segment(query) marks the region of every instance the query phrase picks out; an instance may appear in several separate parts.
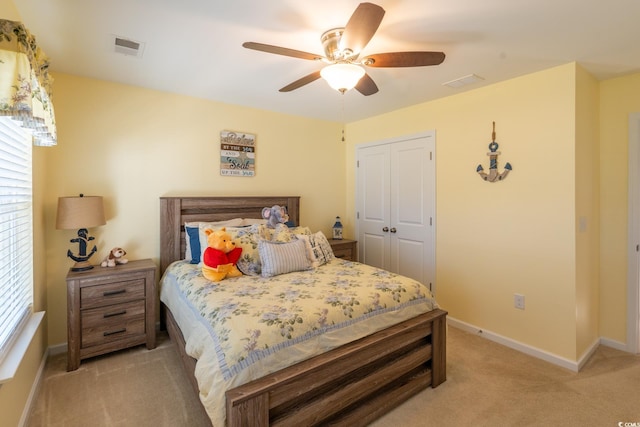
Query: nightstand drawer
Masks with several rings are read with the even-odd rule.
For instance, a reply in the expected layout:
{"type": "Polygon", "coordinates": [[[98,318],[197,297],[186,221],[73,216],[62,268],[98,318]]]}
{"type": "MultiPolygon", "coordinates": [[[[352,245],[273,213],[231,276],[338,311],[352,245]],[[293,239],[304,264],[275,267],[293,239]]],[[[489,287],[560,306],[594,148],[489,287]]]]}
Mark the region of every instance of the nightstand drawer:
{"type": "Polygon", "coordinates": [[[106,284],[80,288],[80,308],[83,309],[98,307],[130,301],[145,298],[145,279],[132,280],[106,284]]]}
{"type": "Polygon", "coordinates": [[[353,250],[350,248],[343,248],[337,249],[337,248],[333,250],[335,258],[342,258],[350,260],[353,258],[353,250]]]}
{"type": "Polygon", "coordinates": [[[128,338],[135,335],[145,335],[145,300],[140,300],[134,302],[92,309],[83,311],[81,315],[82,329],[81,347],[84,348],[91,346],[128,338]]]}
{"type": "Polygon", "coordinates": [[[340,258],[346,260],[357,261],[356,246],[357,241],[345,239],[340,240],[330,239],[329,242],[332,248],[332,250],[336,258],[340,258]]]}

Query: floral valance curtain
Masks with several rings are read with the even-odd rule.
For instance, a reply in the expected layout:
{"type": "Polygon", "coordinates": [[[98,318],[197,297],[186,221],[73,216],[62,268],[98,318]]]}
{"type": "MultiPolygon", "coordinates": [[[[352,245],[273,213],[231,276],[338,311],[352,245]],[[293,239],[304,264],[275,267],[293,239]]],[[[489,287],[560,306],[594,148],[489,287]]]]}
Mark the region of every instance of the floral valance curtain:
{"type": "Polygon", "coordinates": [[[41,146],[57,145],[57,135],[53,105],[51,101],[51,89],[52,79],[48,73],[49,62],[43,51],[37,46],[35,37],[19,22],[0,19],[0,116],[7,116],[21,123],[23,127],[32,130],[34,144],[41,146]]]}

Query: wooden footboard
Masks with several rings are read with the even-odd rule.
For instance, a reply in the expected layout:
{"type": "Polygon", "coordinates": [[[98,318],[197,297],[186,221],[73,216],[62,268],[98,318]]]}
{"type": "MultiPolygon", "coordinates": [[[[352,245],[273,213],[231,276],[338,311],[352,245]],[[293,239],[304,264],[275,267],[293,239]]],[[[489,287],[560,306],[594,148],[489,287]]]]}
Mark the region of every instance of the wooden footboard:
{"type": "MultiPolygon", "coordinates": [[[[446,380],[446,312],[438,309],[401,323],[397,325],[233,389],[226,392],[227,408],[227,427],[249,426],[296,426],[328,425],[365,426],[429,386],[436,387],[446,380]]],[[[170,311],[166,309],[166,324],[170,336],[175,342],[194,389],[198,394],[198,389],[194,374],[195,362],[184,350],[184,339],[174,320],[170,311]]]]}
{"type": "Polygon", "coordinates": [[[328,425],[365,426],[430,385],[434,388],[446,380],[446,311],[435,310],[377,333],[249,383],[227,391],[227,423],[228,427],[245,426],[297,426],[328,425]]]}

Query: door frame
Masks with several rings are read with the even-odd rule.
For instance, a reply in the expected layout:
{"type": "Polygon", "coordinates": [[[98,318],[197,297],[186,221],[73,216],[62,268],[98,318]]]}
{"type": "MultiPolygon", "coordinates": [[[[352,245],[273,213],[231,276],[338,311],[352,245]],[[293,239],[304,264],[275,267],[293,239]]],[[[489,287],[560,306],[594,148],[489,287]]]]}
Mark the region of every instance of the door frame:
{"type": "Polygon", "coordinates": [[[431,282],[431,292],[435,297],[437,288],[436,265],[437,218],[436,220],[437,184],[436,179],[437,175],[436,150],[436,130],[430,130],[417,133],[398,136],[376,141],[371,141],[354,145],[354,151],[355,189],[354,212],[355,235],[359,236],[360,232],[359,227],[359,220],[357,216],[359,211],[358,201],[359,199],[360,179],[358,171],[359,150],[375,146],[391,144],[419,138],[432,138],[433,142],[432,151],[432,157],[433,165],[431,178],[433,183],[433,205],[432,209],[429,213],[432,220],[431,224],[433,237],[430,248],[432,256],[430,262],[433,267],[431,282]]]}
{"type": "Polygon", "coordinates": [[[640,121],[640,112],[629,114],[628,166],[628,263],[627,286],[627,351],[634,353],[640,353],[640,248],[640,121]]]}

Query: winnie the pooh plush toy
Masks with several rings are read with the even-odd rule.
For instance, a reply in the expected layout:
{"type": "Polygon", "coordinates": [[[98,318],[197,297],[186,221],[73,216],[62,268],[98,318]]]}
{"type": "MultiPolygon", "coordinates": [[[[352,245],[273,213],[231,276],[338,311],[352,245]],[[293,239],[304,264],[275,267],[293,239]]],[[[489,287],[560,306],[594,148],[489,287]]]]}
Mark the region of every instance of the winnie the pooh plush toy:
{"type": "Polygon", "coordinates": [[[211,281],[218,282],[227,277],[237,277],[243,275],[236,266],[236,262],[240,259],[242,248],[236,247],[235,243],[227,232],[225,227],[216,230],[208,229],[205,230],[208,245],[204,252],[202,270],[204,277],[211,281]]]}

